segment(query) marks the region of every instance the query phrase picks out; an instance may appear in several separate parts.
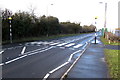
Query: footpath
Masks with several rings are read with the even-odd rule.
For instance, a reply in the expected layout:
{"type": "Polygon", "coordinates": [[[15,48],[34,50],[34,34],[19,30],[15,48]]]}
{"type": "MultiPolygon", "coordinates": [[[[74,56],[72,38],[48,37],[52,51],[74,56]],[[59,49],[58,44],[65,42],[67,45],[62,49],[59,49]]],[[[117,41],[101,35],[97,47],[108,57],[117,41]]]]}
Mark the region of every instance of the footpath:
{"type": "Polygon", "coordinates": [[[78,61],[70,71],[67,76],[67,78],[107,78],[109,77],[108,72],[107,65],[105,61],[104,54],[104,46],[101,42],[99,38],[98,39],[99,43],[96,44],[92,43],[90,44],[88,48],[78,61]]]}

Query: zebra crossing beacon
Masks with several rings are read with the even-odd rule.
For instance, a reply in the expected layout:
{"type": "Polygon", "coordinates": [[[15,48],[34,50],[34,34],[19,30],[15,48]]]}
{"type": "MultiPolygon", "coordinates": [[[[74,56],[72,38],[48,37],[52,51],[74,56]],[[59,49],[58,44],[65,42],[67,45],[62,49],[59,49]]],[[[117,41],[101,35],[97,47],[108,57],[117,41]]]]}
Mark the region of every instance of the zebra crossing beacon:
{"type": "MultiPolygon", "coordinates": [[[[96,25],[95,32],[95,43],[96,45],[97,34],[96,35],[97,30],[97,26],[96,25]]],[[[97,23],[96,21],[98,17],[96,15],[95,20],[95,26],[97,23]]]]}
{"type": "Polygon", "coordinates": [[[10,43],[12,43],[12,31],[11,22],[12,18],[11,17],[7,18],[9,19],[10,29],[10,43]]]}

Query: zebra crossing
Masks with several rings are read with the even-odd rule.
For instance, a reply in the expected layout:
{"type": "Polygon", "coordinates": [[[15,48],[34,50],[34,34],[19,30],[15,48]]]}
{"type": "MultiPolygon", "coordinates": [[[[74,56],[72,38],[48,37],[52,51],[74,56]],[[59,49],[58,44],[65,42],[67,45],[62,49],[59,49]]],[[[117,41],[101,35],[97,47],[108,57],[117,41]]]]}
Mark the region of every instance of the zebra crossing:
{"type": "Polygon", "coordinates": [[[25,46],[31,46],[29,45],[38,46],[42,46],[40,45],[49,46],[54,46],[65,49],[65,48],[69,48],[73,49],[71,48],[76,49],[81,47],[85,44],[83,43],[75,43],[75,42],[90,36],[92,35],[88,35],[86,36],[82,36],[78,38],[79,37],[75,38],[77,37],[72,38],[68,38],[56,40],[50,41],[39,41],[26,43],[25,46]]]}
{"type": "Polygon", "coordinates": [[[50,46],[55,46],[63,49],[67,48],[71,48],[72,50],[72,48],[76,49],[81,47],[85,44],[71,42],[48,42],[44,41],[46,42],[35,42],[27,43],[24,45],[28,46],[32,45],[37,46],[45,45],[50,46]]]}

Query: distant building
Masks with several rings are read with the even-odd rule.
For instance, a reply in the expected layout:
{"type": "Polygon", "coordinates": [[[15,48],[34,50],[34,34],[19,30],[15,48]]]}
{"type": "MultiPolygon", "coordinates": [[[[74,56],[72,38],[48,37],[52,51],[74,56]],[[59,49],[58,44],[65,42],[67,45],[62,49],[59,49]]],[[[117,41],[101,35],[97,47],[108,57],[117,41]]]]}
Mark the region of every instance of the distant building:
{"type": "Polygon", "coordinates": [[[115,31],[115,35],[120,37],[120,28],[116,28],[115,31]]]}

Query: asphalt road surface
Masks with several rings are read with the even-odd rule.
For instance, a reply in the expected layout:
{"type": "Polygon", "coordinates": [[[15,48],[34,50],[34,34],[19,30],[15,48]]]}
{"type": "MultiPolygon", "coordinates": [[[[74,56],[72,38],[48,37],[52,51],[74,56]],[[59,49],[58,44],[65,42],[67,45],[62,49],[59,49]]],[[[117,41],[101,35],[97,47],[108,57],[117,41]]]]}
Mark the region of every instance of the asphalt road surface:
{"type": "MultiPolygon", "coordinates": [[[[87,34],[83,34],[78,36],[67,37],[55,39],[54,40],[42,41],[29,42],[21,44],[6,45],[4,46],[3,47],[2,51],[0,51],[0,55],[2,55],[2,63],[0,63],[0,66],[2,66],[2,77],[5,78],[44,78],[48,72],[53,71],[52,73],[54,73],[54,70],[58,67],[59,67],[69,60],[70,61],[71,59],[71,62],[73,58],[70,59],[70,55],[74,53],[78,53],[85,47],[85,43],[93,39],[95,35],[95,33],[91,33],[87,34]]],[[[55,77],[58,78],[58,76],[55,77]]],[[[57,71],[59,71],[58,69],[57,71]]]]}

